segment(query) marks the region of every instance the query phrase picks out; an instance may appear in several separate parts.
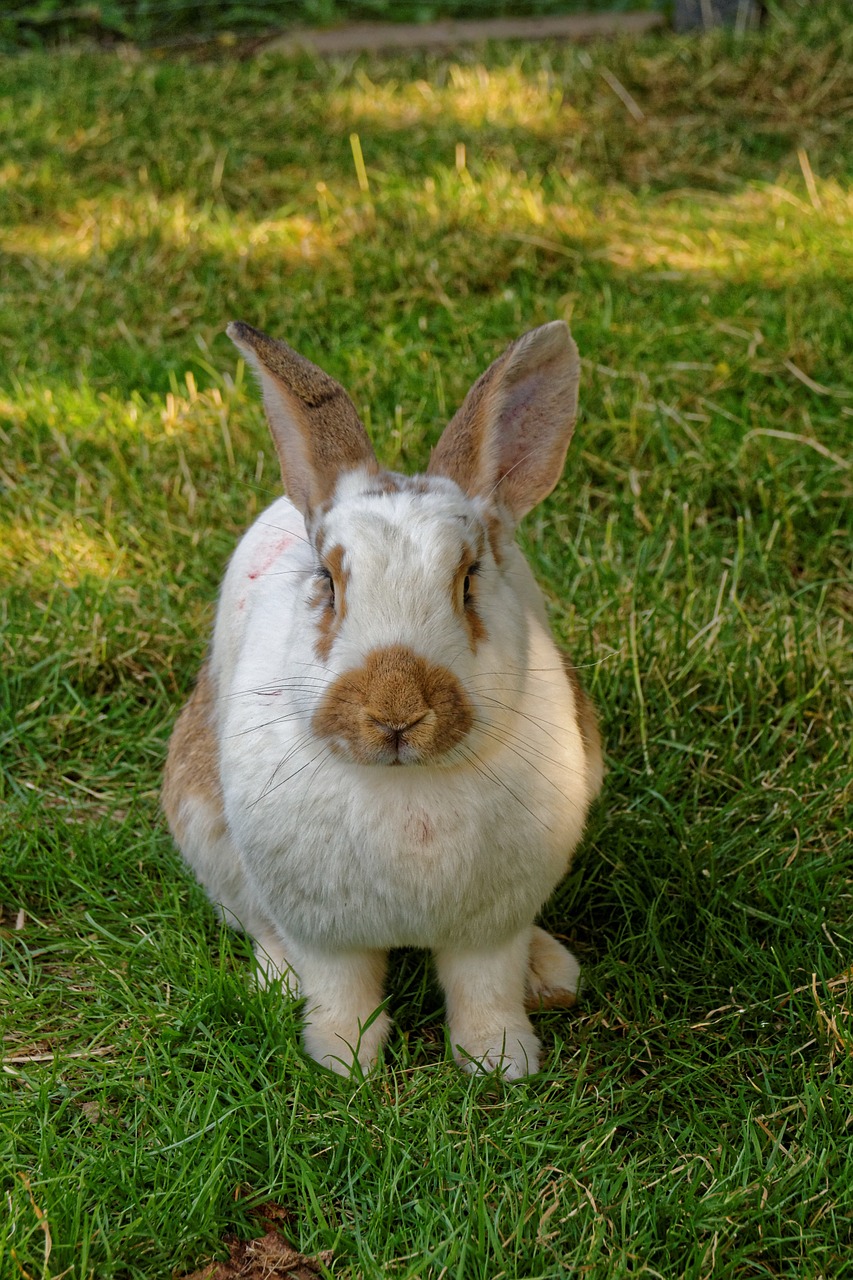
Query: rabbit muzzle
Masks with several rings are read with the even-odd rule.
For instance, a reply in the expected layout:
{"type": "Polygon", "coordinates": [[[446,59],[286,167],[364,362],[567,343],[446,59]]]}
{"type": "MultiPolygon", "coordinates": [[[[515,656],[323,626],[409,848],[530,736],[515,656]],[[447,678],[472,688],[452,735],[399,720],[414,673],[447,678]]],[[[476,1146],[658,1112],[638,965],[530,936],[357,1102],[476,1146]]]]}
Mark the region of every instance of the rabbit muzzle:
{"type": "Polygon", "coordinates": [[[344,672],[331,683],[314,715],[312,725],[315,734],[327,740],[332,750],[358,764],[405,765],[433,763],[463,741],[471,728],[475,714],[470,700],[454,672],[421,656],[406,646],[394,645],[370,651],[361,665],[344,672]]]}

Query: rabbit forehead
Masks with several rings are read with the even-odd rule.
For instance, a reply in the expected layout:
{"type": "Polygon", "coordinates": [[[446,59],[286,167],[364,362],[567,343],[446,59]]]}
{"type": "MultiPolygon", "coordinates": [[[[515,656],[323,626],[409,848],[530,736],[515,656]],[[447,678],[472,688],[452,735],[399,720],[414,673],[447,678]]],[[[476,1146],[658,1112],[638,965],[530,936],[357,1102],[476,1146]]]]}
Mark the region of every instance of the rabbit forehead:
{"type": "Polygon", "coordinates": [[[323,550],[334,545],[341,546],[348,568],[373,569],[381,572],[417,568],[453,574],[459,563],[460,555],[469,554],[476,560],[482,553],[486,533],[476,503],[467,497],[453,482],[422,477],[407,478],[386,474],[361,484],[356,477],[347,477],[339,484],[333,504],[324,515],[317,531],[317,544],[323,550]]]}

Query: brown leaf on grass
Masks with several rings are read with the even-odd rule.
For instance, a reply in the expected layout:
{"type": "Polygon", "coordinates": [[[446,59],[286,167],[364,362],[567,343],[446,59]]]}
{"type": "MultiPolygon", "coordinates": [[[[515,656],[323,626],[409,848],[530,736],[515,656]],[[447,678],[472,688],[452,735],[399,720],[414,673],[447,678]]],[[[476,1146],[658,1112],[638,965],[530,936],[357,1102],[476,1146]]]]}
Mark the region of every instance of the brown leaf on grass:
{"type": "Polygon", "coordinates": [[[274,1201],[267,1201],[253,1207],[249,1212],[249,1217],[258,1222],[269,1229],[288,1221],[293,1217],[292,1213],[284,1206],[274,1201]]]}
{"type": "Polygon", "coordinates": [[[323,1251],[313,1258],[300,1254],[276,1230],[268,1230],[265,1236],[245,1242],[227,1234],[224,1240],[230,1255],[227,1260],[212,1262],[203,1268],[180,1278],[180,1280],[315,1280],[332,1261],[332,1251],[323,1251]]]}

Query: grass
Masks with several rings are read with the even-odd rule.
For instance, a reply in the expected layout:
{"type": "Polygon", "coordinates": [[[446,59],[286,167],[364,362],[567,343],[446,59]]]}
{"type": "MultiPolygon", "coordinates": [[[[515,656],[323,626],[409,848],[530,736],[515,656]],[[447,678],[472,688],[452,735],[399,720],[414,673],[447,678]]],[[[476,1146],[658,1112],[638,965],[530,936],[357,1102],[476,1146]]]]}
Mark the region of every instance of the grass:
{"type": "Polygon", "coordinates": [[[0,65],[0,368],[2,651],[0,932],[4,1070],[0,1079],[0,1276],[107,1278],[178,1276],[223,1253],[224,1234],[259,1235],[253,1207],[272,1200],[287,1210],[286,1234],[305,1255],[332,1248],[339,1277],[853,1276],[850,759],[851,267],[851,39],[843,8],[802,6],[755,36],[462,52],[454,59],[214,62],[40,52],[0,65]],[[391,467],[417,468],[471,380],[514,334],[557,315],[569,318],[584,357],[583,412],[563,484],[522,532],[554,616],[602,711],[610,776],[578,861],[544,915],[586,958],[587,996],[579,1012],[538,1017],[549,1055],[542,1074],[511,1089],[461,1077],[445,1054],[439,994],[421,956],[401,956],[390,997],[397,1024],[383,1069],[370,1081],[342,1081],[309,1064],[298,1049],[298,1011],[248,987],[246,944],[221,929],[181,866],[156,808],[166,738],[202,655],[218,580],[235,538],[279,485],[259,403],[221,329],[237,316],[279,333],[347,384],[391,467]]]}

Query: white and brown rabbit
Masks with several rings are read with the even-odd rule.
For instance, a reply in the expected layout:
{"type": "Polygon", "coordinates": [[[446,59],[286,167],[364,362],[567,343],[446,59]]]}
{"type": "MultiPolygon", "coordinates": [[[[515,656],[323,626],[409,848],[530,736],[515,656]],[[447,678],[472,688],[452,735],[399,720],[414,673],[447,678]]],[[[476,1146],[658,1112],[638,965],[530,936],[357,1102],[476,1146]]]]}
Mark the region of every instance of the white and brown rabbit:
{"type": "Polygon", "coordinates": [[[602,778],[602,756],[594,711],[550,635],[541,593],[513,538],[516,524],[559,480],[576,415],[579,357],[565,323],[553,321],[522,336],[477,381],[434,449],[426,474],[411,478],[382,470],[353,405],[339,384],[289,347],[240,322],[227,333],[257,370],[288,496],[278,499],[257,519],[237,547],[224,578],[209,655],[170,741],[163,804],[179,849],[227,921],[254,937],[259,966],[305,998],[305,1044],[311,1057],[339,1072],[373,1064],[390,1028],[380,1008],[389,949],[410,946],[431,949],[446,999],[450,1041],[463,1068],[519,1078],[539,1068],[539,1044],[525,1009],[573,1004],[580,972],[574,956],[532,921],[567,869],[602,778]]]}

